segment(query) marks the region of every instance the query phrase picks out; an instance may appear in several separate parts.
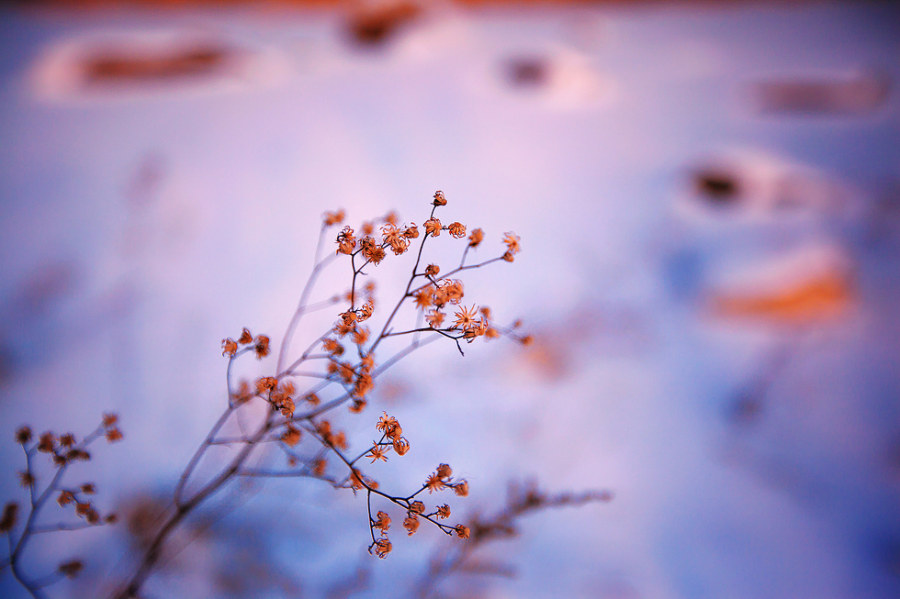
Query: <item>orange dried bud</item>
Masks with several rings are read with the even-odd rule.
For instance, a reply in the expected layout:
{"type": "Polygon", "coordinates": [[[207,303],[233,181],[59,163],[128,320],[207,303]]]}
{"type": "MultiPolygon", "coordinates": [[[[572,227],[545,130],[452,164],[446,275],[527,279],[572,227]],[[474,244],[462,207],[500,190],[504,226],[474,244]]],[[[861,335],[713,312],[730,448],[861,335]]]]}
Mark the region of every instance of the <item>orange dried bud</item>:
{"type": "Polygon", "coordinates": [[[438,275],[440,271],[440,267],[435,264],[429,264],[425,270],[425,275],[433,277],[438,275]]]}
{"type": "MultiPolygon", "coordinates": [[[[78,449],[72,449],[66,454],[65,458],[68,460],[78,460],[89,461],[91,458],[90,453],[84,450],[78,449]]],[[[118,430],[116,429],[110,429],[113,430],[118,430]]]]}
{"type": "Polygon", "coordinates": [[[70,579],[75,577],[83,570],[83,563],[79,560],[73,560],[61,563],[58,567],[58,570],[61,574],[70,579]]]}
{"type": "Polygon", "coordinates": [[[388,223],[382,227],[382,240],[390,246],[395,255],[399,255],[405,252],[409,246],[409,242],[407,238],[401,234],[394,224],[388,223]]]}
{"type": "Polygon", "coordinates": [[[382,511],[380,511],[376,514],[377,518],[373,524],[372,522],[372,527],[380,530],[383,534],[387,532],[389,528],[391,523],[391,519],[388,514],[382,511]]]}
{"type": "Polygon", "coordinates": [[[374,309],[374,303],[373,299],[369,298],[358,310],[358,323],[366,320],[372,316],[374,309]]]}
{"type": "Polygon", "coordinates": [[[120,429],[114,427],[107,430],[105,435],[108,442],[112,443],[123,439],[123,435],[120,429]]]}
{"type": "Polygon", "coordinates": [[[269,346],[270,340],[268,336],[264,335],[259,335],[256,339],[256,345],[254,349],[258,359],[261,359],[269,354],[269,346]]]}
{"type": "Polygon", "coordinates": [[[326,226],[331,226],[342,223],[345,217],[345,211],[341,209],[333,212],[326,212],[323,216],[323,221],[326,226]]]}
{"type": "Polygon", "coordinates": [[[320,401],[319,397],[314,393],[308,393],[304,398],[305,400],[313,406],[315,406],[319,405],[320,401]]]}
{"type": "Polygon", "coordinates": [[[282,415],[287,418],[292,418],[295,408],[295,404],[291,397],[286,397],[279,403],[279,408],[282,415]]]}
{"type": "Polygon", "coordinates": [[[523,337],[522,337],[520,341],[523,345],[528,346],[532,344],[534,339],[532,335],[527,335],[523,337]]]}
{"type": "Polygon", "coordinates": [[[67,433],[60,436],[59,441],[61,447],[66,448],[70,448],[74,446],[76,442],[74,434],[70,433],[67,433]]]}
{"type": "Polygon", "coordinates": [[[386,256],[385,250],[380,246],[376,246],[369,252],[363,252],[364,257],[368,260],[373,264],[378,265],[386,256]]]}
{"type": "Polygon", "coordinates": [[[57,502],[60,506],[64,506],[74,502],[75,498],[74,494],[68,490],[62,490],[57,498],[57,502]]]}
{"type": "Polygon", "coordinates": [[[77,515],[82,516],[86,516],[92,508],[91,503],[81,502],[75,504],[77,505],[75,509],[77,515]]]}
{"type": "Polygon", "coordinates": [[[32,432],[29,426],[21,426],[16,432],[16,437],[15,435],[16,442],[23,445],[31,441],[32,437],[32,432]]]}
{"type": "Polygon", "coordinates": [[[423,288],[413,294],[417,308],[426,308],[432,305],[434,288],[430,285],[423,288]]]}
{"type": "Polygon", "coordinates": [[[418,529],[420,524],[418,519],[415,514],[411,514],[404,519],[403,524],[404,528],[408,531],[408,536],[413,535],[418,529]]]}
{"type": "Polygon", "coordinates": [[[433,206],[443,206],[447,204],[447,199],[446,201],[445,195],[441,190],[437,190],[434,195],[433,206]]]}
{"type": "Polygon", "coordinates": [[[55,438],[52,432],[49,431],[42,434],[39,439],[38,450],[42,452],[49,453],[54,451],[55,445],[55,438]]]}
{"type": "Polygon", "coordinates": [[[338,235],[337,238],[338,248],[337,253],[349,255],[353,253],[356,245],[356,240],[354,236],[354,230],[347,225],[338,235]]]}
{"type": "Polygon", "coordinates": [[[374,223],[370,222],[366,222],[362,224],[361,231],[364,236],[371,236],[374,231],[374,223]]]}
{"type": "Polygon", "coordinates": [[[415,223],[410,224],[401,234],[408,239],[414,239],[419,236],[419,232],[415,223]]]}
{"type": "Polygon", "coordinates": [[[94,483],[85,483],[80,486],[80,492],[90,495],[95,494],[96,491],[94,483]]]}
{"type": "Polygon", "coordinates": [[[453,328],[458,328],[467,331],[473,329],[479,325],[480,321],[476,317],[478,313],[476,306],[472,305],[470,308],[463,307],[455,313],[456,318],[453,325],[453,328]]]}
{"type": "Polygon", "coordinates": [[[464,497],[468,495],[469,489],[467,481],[463,480],[452,486],[456,495],[464,497]]]}
{"type": "Polygon", "coordinates": [[[301,431],[291,425],[288,425],[285,431],[279,439],[287,445],[292,447],[297,445],[301,439],[301,431]]]}
{"type": "Polygon", "coordinates": [[[373,546],[373,550],[379,558],[385,558],[390,552],[392,548],[391,542],[386,538],[381,538],[376,540],[373,546]]]}
{"type": "Polygon", "coordinates": [[[118,415],[114,413],[104,413],[102,419],[102,423],[103,427],[109,427],[113,426],[118,423],[118,415]]]}
{"type": "Polygon", "coordinates": [[[385,411],[376,425],[376,430],[383,432],[388,438],[395,439],[399,437],[402,433],[402,429],[395,417],[387,415],[385,411]]]}
{"type": "Polygon", "coordinates": [[[419,514],[423,514],[425,510],[425,506],[423,502],[418,500],[411,502],[410,507],[408,511],[412,513],[419,514]]]}
{"type": "Polygon", "coordinates": [[[257,380],[256,384],[257,392],[262,393],[269,391],[275,390],[278,384],[277,378],[273,377],[262,377],[257,380]]]}
{"type": "Polygon", "coordinates": [[[241,335],[238,340],[239,343],[245,345],[252,343],[253,339],[253,335],[248,328],[243,328],[241,335]]]}
{"type": "Polygon", "coordinates": [[[358,398],[353,400],[352,404],[348,408],[351,413],[361,413],[367,405],[367,401],[364,399],[358,398]]]}
{"type": "Polygon", "coordinates": [[[424,224],[426,235],[431,235],[435,237],[439,236],[442,228],[442,225],[439,219],[433,217],[428,219],[424,224]]]}
{"type": "Polygon", "coordinates": [[[511,232],[504,233],[503,243],[506,244],[508,253],[514,255],[518,253],[521,250],[519,242],[520,241],[520,237],[511,232]]]}
{"type": "Polygon", "coordinates": [[[222,339],[222,346],[223,350],[222,355],[225,356],[233,357],[236,353],[238,349],[238,345],[237,342],[230,338],[222,339]]]}
{"type": "Polygon", "coordinates": [[[323,342],[323,346],[324,350],[334,356],[338,356],[343,354],[344,350],[343,346],[340,342],[335,339],[331,338],[326,338],[323,342]]]}
{"type": "Polygon", "coordinates": [[[2,516],[0,519],[0,532],[5,533],[11,531],[17,522],[18,510],[18,504],[14,502],[9,502],[5,505],[2,516]]]}
{"type": "Polygon", "coordinates": [[[114,524],[118,521],[118,517],[116,513],[112,513],[105,516],[104,521],[107,524],[114,524]]]}
{"type": "Polygon", "coordinates": [[[362,374],[356,380],[352,394],[355,398],[362,399],[374,388],[374,378],[369,374],[362,374]]]}
{"type": "Polygon", "coordinates": [[[425,486],[428,489],[429,493],[442,490],[445,486],[445,483],[437,473],[433,473],[426,479],[425,486]]]}
{"type": "Polygon", "coordinates": [[[445,504],[437,507],[437,516],[442,519],[448,518],[451,514],[449,505],[445,504]]]}
{"type": "Polygon", "coordinates": [[[317,476],[321,476],[324,474],[327,464],[326,460],[323,458],[319,458],[314,462],[313,469],[313,473],[317,476]]]}
{"type": "Polygon", "coordinates": [[[393,446],[394,450],[399,456],[403,456],[408,452],[410,447],[409,443],[405,437],[401,437],[393,440],[393,446]]]}
{"type": "Polygon", "coordinates": [[[384,447],[378,445],[374,445],[369,451],[366,457],[371,457],[371,464],[378,460],[387,461],[386,451],[384,447]]]}
{"type": "Polygon", "coordinates": [[[442,463],[438,467],[436,473],[440,478],[448,478],[452,476],[452,468],[447,464],[442,463]]]}
{"type": "Polygon", "coordinates": [[[445,318],[445,314],[441,312],[437,309],[434,309],[426,314],[425,320],[431,327],[436,329],[440,328],[445,318]]]}
{"type": "Polygon", "coordinates": [[[451,236],[455,238],[461,238],[465,236],[466,232],[466,227],[462,223],[456,222],[452,222],[448,227],[448,231],[451,236]]]}
{"type": "Polygon", "coordinates": [[[504,253],[502,257],[505,261],[509,262],[513,262],[514,261],[514,257],[512,253],[508,251],[504,253]]]}
{"type": "Polygon", "coordinates": [[[468,539],[470,536],[470,531],[468,527],[459,523],[455,528],[458,537],[464,539],[468,539]]]}
{"type": "Polygon", "coordinates": [[[481,228],[477,228],[472,230],[469,236],[469,247],[475,248],[483,241],[484,237],[484,233],[481,228]]]}
{"type": "Polygon", "coordinates": [[[352,339],[354,344],[358,345],[362,345],[366,343],[368,339],[370,334],[370,330],[366,327],[357,327],[352,334],[352,339]]]}

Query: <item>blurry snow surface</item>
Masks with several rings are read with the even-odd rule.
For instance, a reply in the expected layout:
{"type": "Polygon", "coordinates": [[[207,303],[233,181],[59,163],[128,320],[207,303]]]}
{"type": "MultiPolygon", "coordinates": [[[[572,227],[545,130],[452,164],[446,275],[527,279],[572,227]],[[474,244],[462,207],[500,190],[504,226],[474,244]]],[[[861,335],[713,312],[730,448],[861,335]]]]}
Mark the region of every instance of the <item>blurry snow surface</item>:
{"type": "MultiPolygon", "coordinates": [[[[858,110],[831,115],[810,93],[870,71],[895,87],[900,73],[897,11],[885,5],[757,7],[496,9],[471,12],[427,10],[371,47],[350,39],[342,15],[313,12],[4,12],[0,21],[0,311],[0,498],[25,500],[14,473],[23,467],[12,433],[20,424],[86,433],[105,410],[120,413],[126,440],[94,451],[96,461],[76,475],[98,483],[98,506],[152,512],[153,496],[164,496],[226,400],[219,340],[249,327],[279,340],[310,267],[321,212],[343,206],[354,224],[392,210],[421,225],[435,188],[450,199],[442,217],[486,230],[484,257],[499,251],[503,231],[521,234],[523,249],[516,262],[470,273],[466,299],[491,306],[500,321],[522,317],[538,341],[530,350],[503,341],[467,346],[464,359],[450,343],[428,346],[384,378],[364,415],[344,419],[360,452],[383,409],[398,417],[414,449],[371,472],[395,488],[414,488],[441,461],[469,480],[472,496],[451,501],[455,516],[497,509],[508,481],[536,478],[547,491],[609,489],[616,497],[608,504],[542,513],[523,521],[520,537],[480,556],[515,566],[515,579],[456,576],[439,587],[447,596],[663,598],[867,598],[900,596],[900,303],[898,257],[900,154],[897,93],[890,90],[858,110]],[[824,85],[791,87],[791,112],[757,111],[750,93],[760,82],[810,79],[824,85]]],[[[413,539],[394,529],[394,552],[385,563],[368,557],[365,500],[309,481],[287,480],[223,497],[175,543],[192,543],[148,587],[148,597],[322,596],[370,568],[366,597],[407,596],[425,570],[426,556],[446,539],[424,529],[413,539]],[[242,588],[240,571],[267,583],[242,588]]],[[[36,575],[75,555],[89,557],[86,578],[114,581],[129,569],[124,535],[90,531],[34,540],[26,562],[36,575]]],[[[382,306],[396,295],[401,276],[379,266],[382,306]]],[[[346,284],[343,271],[324,277],[319,298],[346,284]]],[[[242,377],[268,373],[272,359],[239,365],[242,377]]],[[[2,572],[0,596],[22,596],[8,573],[2,572]]],[[[55,592],[87,597],[97,590],[64,584],[55,592]]]]}

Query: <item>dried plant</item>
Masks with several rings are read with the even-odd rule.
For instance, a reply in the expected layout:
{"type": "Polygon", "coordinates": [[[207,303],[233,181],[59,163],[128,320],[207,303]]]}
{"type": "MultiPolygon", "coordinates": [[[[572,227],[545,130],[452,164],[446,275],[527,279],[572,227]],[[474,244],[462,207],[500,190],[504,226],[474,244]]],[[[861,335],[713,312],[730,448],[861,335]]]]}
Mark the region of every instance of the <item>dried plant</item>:
{"type": "Polygon", "coordinates": [[[22,426],[16,433],[16,442],[23,448],[26,470],[19,472],[20,484],[27,490],[28,500],[24,522],[19,531],[19,506],[17,502],[7,502],[0,520],[0,532],[7,537],[8,555],[0,564],[0,570],[9,567],[15,579],[35,598],[44,597],[43,589],[64,578],[73,578],[83,570],[83,562],[77,558],[60,563],[55,571],[36,578],[23,572],[22,562],[29,542],[35,535],[75,530],[111,524],[117,520],[115,514],[101,515],[91,498],[97,491],[95,483],[85,482],[74,486],[63,481],[70,466],[76,463],[90,461],[91,455],[88,449],[95,441],[103,437],[111,443],[121,440],[124,436],[118,426],[118,416],[105,413],[99,426],[79,442],[73,433],[57,434],[51,431],[45,432],[35,439],[29,426],[22,426]],[[48,502],[54,498],[59,507],[67,513],[60,522],[57,517],[48,524],[44,510],[48,502]],[[48,458],[49,463],[42,469],[36,459],[41,453],[48,458]],[[48,476],[50,481],[42,485],[41,481],[48,476]]]}
{"type": "MultiPolygon", "coordinates": [[[[393,212],[374,222],[363,223],[358,232],[344,223],[344,211],[328,212],[323,216],[312,270],[281,341],[273,371],[252,381],[233,381],[234,363],[250,355],[262,360],[272,352],[269,336],[243,329],[239,336],[222,340],[227,394],[221,413],[179,477],[170,503],[138,546],[139,557],[131,575],[112,594],[118,599],[139,596],[147,580],[158,568],[176,532],[184,528],[188,517],[224,488],[240,480],[287,477],[317,479],[332,486],[365,495],[369,553],[384,559],[392,551],[390,506],[403,515],[401,525],[408,536],[416,533],[423,522],[473,548],[510,527],[513,518],[540,507],[581,503],[596,497],[547,498],[531,490],[491,522],[452,523],[449,502],[431,500],[433,494],[448,491],[465,498],[470,486],[442,462],[416,487],[403,491],[382,489],[373,473],[376,463],[407,454],[411,443],[397,418],[384,411],[372,424],[376,438],[361,451],[350,453],[350,438],[335,423],[340,407],[355,415],[364,412],[377,379],[399,361],[429,343],[447,339],[463,354],[463,344],[505,336],[527,345],[532,337],[518,333],[519,322],[504,327],[495,322],[490,308],[467,303],[462,274],[498,262],[513,262],[521,247],[518,235],[505,233],[499,255],[478,262],[470,259],[486,237],[481,229],[468,230],[461,222],[442,223],[436,214],[447,202],[443,192],[437,191],[421,229],[414,223],[402,224],[393,212]],[[374,284],[368,275],[390,256],[414,255],[406,284],[396,301],[383,309],[376,305],[374,284]],[[301,321],[311,313],[330,309],[338,316],[296,356],[290,352],[301,321]],[[443,233],[461,245],[460,259],[446,270],[423,259],[425,247],[443,233]],[[333,265],[348,270],[349,286],[343,293],[312,303],[315,284],[325,269],[333,265]],[[393,337],[395,346],[387,357],[376,360],[376,350],[385,351],[393,337]],[[199,464],[217,461],[212,471],[201,474],[199,464]],[[335,251],[322,249],[329,235],[333,236],[335,251]],[[229,453],[224,460],[213,451],[223,449],[229,453]],[[381,319],[377,334],[369,327],[381,319]]],[[[53,576],[38,581],[24,576],[21,566],[24,548],[31,535],[100,524],[102,519],[85,496],[93,492],[93,485],[62,487],[62,476],[71,461],[88,458],[87,445],[104,434],[110,442],[122,437],[114,416],[106,416],[100,427],[77,445],[73,436],[47,433],[33,443],[28,428],[18,431],[28,465],[21,478],[31,494],[31,508],[23,530],[16,536],[17,503],[7,504],[0,526],[10,541],[9,555],[3,564],[34,597],[41,597],[41,589],[63,576],[75,576],[82,567],[79,561],[64,562],[53,576]],[[54,495],[61,506],[72,504],[83,521],[76,524],[39,525],[37,520],[48,498],[54,495]],[[36,451],[52,456],[57,473],[39,494],[32,463],[36,451]]],[[[465,562],[470,550],[460,548],[442,565],[431,565],[434,580],[442,579],[465,562]]]]}

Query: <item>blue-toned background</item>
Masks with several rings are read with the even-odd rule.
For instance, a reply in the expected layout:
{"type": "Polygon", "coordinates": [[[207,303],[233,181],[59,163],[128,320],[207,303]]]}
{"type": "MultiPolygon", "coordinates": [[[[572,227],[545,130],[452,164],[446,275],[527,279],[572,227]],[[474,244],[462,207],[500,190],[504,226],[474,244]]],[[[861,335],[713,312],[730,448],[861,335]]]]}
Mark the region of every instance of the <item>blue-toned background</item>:
{"type": "MultiPolygon", "coordinates": [[[[72,12],[5,8],[0,14],[0,435],[0,499],[24,498],[14,475],[23,466],[12,432],[26,421],[36,429],[89,431],[103,410],[119,412],[127,438],[119,445],[98,448],[84,475],[98,482],[100,505],[128,506],[147,494],[167,494],[192,451],[223,407],[224,366],[218,342],[246,326],[279,339],[306,278],[322,211],[343,206],[354,223],[396,209],[403,219],[423,222],[435,188],[448,195],[447,218],[487,231],[485,255],[498,251],[501,233],[514,229],[524,246],[515,263],[472,274],[466,295],[507,320],[521,316],[538,341],[530,350],[508,343],[472,344],[462,359],[453,345],[431,345],[386,377],[368,410],[354,421],[359,452],[383,409],[399,417],[414,449],[388,476],[410,487],[443,460],[469,479],[472,495],[453,509],[493,510],[510,480],[536,479],[548,490],[610,489],[616,498],[609,504],[538,514],[523,522],[522,536],[483,555],[515,565],[519,576],[480,586],[474,576],[452,578],[440,588],[452,597],[468,590],[486,597],[735,598],[871,598],[900,596],[900,267],[900,99],[900,13],[888,3],[735,5],[455,9],[429,7],[378,45],[353,43],[344,12],[273,9],[72,12]],[[198,39],[227,48],[232,58],[210,73],[148,84],[91,83],[78,78],[79,66],[91,48],[167,48],[198,39]]],[[[394,552],[385,563],[368,559],[364,500],[308,481],[281,481],[249,494],[244,506],[210,525],[148,588],[148,596],[292,596],[320,596],[363,566],[373,568],[368,596],[408,595],[438,537],[427,530],[410,539],[395,533],[394,552]],[[226,586],[221,568],[240,569],[245,551],[273,569],[252,592],[226,586]]],[[[125,536],[98,529],[35,542],[28,565],[37,573],[72,555],[89,556],[86,579],[114,581],[128,571],[125,536]]],[[[92,596],[94,586],[53,588],[59,596],[92,596]]],[[[23,595],[4,571],[0,595],[23,595]]],[[[387,279],[378,293],[386,304],[399,290],[387,279]]],[[[265,373],[265,363],[246,365],[246,376],[265,373]]]]}

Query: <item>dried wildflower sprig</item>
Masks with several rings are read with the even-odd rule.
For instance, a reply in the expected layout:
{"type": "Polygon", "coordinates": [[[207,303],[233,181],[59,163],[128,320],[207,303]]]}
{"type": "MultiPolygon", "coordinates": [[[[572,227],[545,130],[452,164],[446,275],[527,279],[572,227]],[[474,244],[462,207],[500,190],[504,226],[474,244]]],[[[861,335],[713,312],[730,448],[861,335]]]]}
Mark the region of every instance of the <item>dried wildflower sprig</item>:
{"type": "Polygon", "coordinates": [[[566,493],[550,495],[540,490],[533,481],[523,485],[511,484],[508,489],[506,505],[499,511],[488,517],[474,516],[467,525],[460,525],[458,534],[470,540],[466,543],[443,548],[433,555],[428,568],[418,585],[416,596],[422,599],[435,596],[440,582],[455,573],[488,574],[512,576],[515,572],[505,564],[479,562],[472,556],[479,548],[493,541],[512,538],[518,534],[516,523],[520,518],[545,509],[564,507],[573,507],[595,502],[605,503],[613,499],[609,491],[591,491],[578,494],[566,493]]]}
{"type": "Polygon", "coordinates": [[[436,217],[436,210],[448,203],[441,191],[434,194],[430,215],[420,229],[415,223],[402,224],[394,212],[355,229],[345,224],[343,210],[324,214],[311,272],[281,342],[274,373],[234,387],[231,368],[236,360],[250,353],[262,360],[270,351],[269,338],[244,329],[239,337],[222,340],[223,355],[229,359],[226,370],[227,406],[183,471],[174,492],[174,508],[150,543],[134,574],[115,596],[121,598],[136,596],[158,561],[167,538],[192,511],[236,477],[313,477],[337,487],[366,492],[371,538],[370,552],[383,557],[392,549],[386,533],[390,521],[385,512],[371,513],[373,496],[405,509],[404,527],[409,535],[417,531],[419,520],[427,520],[447,534],[466,537],[466,526],[441,523],[451,512],[446,503],[429,512],[418,495],[451,488],[459,497],[468,493],[468,483],[453,478],[449,466],[442,465],[414,492],[405,496],[380,490],[377,481],[363,473],[358,463],[368,456],[370,465],[387,459],[390,452],[402,457],[411,446],[395,420],[385,414],[377,425],[382,436],[353,458],[347,454],[350,444],[345,433],[335,428],[324,416],[345,404],[353,414],[364,410],[377,377],[418,348],[443,338],[451,338],[462,353],[460,341],[472,342],[479,337],[518,336],[511,328],[494,325],[488,308],[458,307],[453,321],[443,325],[445,312],[459,306],[465,294],[462,281],[453,276],[500,261],[511,262],[520,250],[519,238],[508,232],[504,238],[505,253],[477,263],[467,263],[468,256],[485,238],[482,229],[473,229],[466,238],[467,228],[458,221],[445,225],[436,217]],[[374,297],[374,283],[362,280],[381,263],[411,252],[416,256],[407,285],[375,334],[368,321],[381,313],[374,297]],[[293,338],[304,315],[336,304],[347,301],[334,323],[293,359],[288,358],[293,338]],[[464,247],[459,264],[442,276],[438,265],[421,266],[426,242],[446,231],[451,239],[462,240],[464,247]],[[318,302],[310,302],[314,284],[324,269],[335,263],[349,269],[349,290],[318,302]],[[225,435],[225,428],[246,405],[267,403],[266,415],[253,432],[225,435]],[[229,460],[202,483],[195,481],[197,467],[211,449],[226,446],[233,450],[229,460]],[[277,448],[287,461],[287,469],[249,464],[260,447],[277,448]],[[420,310],[431,307],[429,315],[417,313],[417,319],[425,318],[429,326],[396,327],[402,305],[415,302],[420,310]],[[375,352],[387,338],[410,334],[410,343],[378,363],[375,352]],[[330,255],[322,250],[328,229],[343,225],[335,236],[335,250],[330,255]],[[346,474],[334,474],[335,466],[346,474]]]}
{"type": "Polygon", "coordinates": [[[13,576],[34,598],[43,597],[43,589],[64,578],[72,578],[78,575],[84,566],[80,560],[71,560],[61,563],[55,571],[40,578],[29,576],[23,570],[22,561],[29,542],[33,535],[90,528],[116,522],[115,513],[101,516],[92,499],[96,492],[96,485],[88,481],[75,486],[64,485],[63,481],[69,466],[77,462],[90,461],[91,455],[88,449],[97,439],[104,438],[111,444],[123,438],[116,414],[105,414],[97,428],[79,442],[73,433],[58,434],[48,430],[35,438],[30,427],[22,426],[16,431],[15,440],[23,449],[26,470],[19,472],[20,484],[28,490],[28,502],[25,506],[24,522],[19,531],[19,503],[12,501],[7,503],[0,518],[0,534],[7,536],[8,554],[0,564],[0,568],[10,567],[13,576]],[[50,524],[41,522],[44,509],[52,497],[63,511],[70,511],[74,516],[50,524]],[[44,475],[38,473],[36,460],[42,453],[48,458],[48,467],[53,473],[43,487],[40,480],[44,475]]]}

